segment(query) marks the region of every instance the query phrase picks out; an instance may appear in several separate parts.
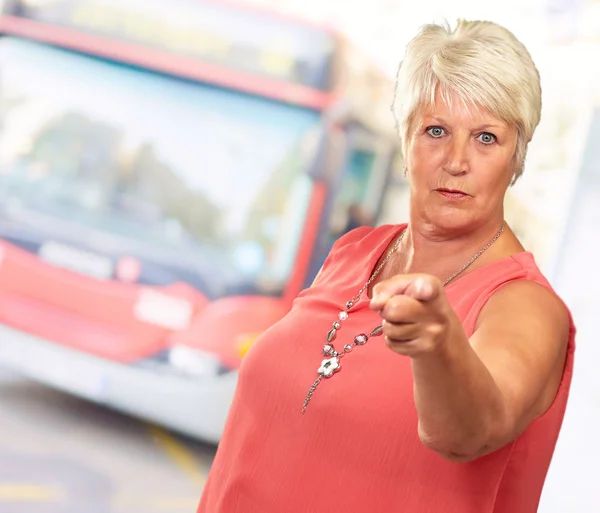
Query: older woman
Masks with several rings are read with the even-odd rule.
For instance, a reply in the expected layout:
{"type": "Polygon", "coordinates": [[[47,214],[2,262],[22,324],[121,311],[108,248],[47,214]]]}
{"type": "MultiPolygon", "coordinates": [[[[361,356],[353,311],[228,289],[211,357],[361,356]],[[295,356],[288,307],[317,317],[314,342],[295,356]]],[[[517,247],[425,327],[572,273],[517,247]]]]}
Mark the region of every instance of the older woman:
{"type": "Polygon", "coordinates": [[[508,31],[490,22],[460,22],[454,31],[435,25],[426,26],[410,43],[399,71],[395,108],[411,190],[409,224],[355,229],[336,242],[313,286],[301,293],[288,316],[267,331],[249,352],[240,371],[238,387],[228,423],[198,510],[202,513],[452,513],[535,513],[565,410],[573,366],[574,330],[568,311],[504,221],[503,202],[507,188],[522,173],[526,149],[540,118],[541,94],[538,73],[526,49],[508,31]]]}

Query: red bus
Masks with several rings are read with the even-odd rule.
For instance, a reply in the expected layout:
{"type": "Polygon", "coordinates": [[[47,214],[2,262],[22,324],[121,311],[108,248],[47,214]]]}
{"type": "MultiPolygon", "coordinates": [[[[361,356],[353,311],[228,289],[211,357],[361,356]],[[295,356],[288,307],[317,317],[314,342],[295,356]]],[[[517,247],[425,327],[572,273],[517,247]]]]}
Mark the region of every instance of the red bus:
{"type": "Polygon", "coordinates": [[[238,368],[246,349],[260,333],[283,316],[300,290],[310,284],[335,238],[361,220],[353,213],[363,210],[377,220],[388,182],[398,162],[398,149],[389,108],[392,84],[334,32],[293,19],[229,3],[191,0],[6,0],[0,20],[0,364],[46,384],[207,441],[218,442],[234,389],[238,368]]]}

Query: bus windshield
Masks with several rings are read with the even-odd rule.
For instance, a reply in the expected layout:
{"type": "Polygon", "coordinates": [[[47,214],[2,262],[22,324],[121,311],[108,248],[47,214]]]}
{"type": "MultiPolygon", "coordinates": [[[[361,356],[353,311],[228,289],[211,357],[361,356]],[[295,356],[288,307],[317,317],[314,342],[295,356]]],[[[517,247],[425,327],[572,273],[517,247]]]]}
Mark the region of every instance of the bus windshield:
{"type": "Polygon", "coordinates": [[[185,81],[6,36],[0,43],[0,203],[3,230],[10,226],[30,232],[29,238],[51,239],[97,251],[115,260],[125,255],[137,257],[143,264],[142,280],[156,285],[185,280],[212,297],[235,293],[280,294],[293,266],[312,190],[312,182],[307,172],[317,153],[321,134],[318,113],[220,88],[185,81]]]}

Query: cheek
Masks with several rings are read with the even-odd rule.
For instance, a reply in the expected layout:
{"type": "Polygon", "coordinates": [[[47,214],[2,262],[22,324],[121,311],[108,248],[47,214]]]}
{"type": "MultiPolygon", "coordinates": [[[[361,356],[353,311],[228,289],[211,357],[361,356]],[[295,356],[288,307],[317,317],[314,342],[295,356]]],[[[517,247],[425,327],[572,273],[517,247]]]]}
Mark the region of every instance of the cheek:
{"type": "Polygon", "coordinates": [[[411,179],[421,183],[425,182],[433,176],[440,167],[440,160],[432,149],[424,148],[420,146],[414,146],[407,159],[407,164],[411,179]]]}
{"type": "Polygon", "coordinates": [[[490,166],[488,168],[490,171],[482,176],[482,185],[493,194],[504,194],[512,178],[513,172],[512,162],[508,163],[503,163],[500,165],[496,162],[492,161],[490,166]]]}
{"type": "Polygon", "coordinates": [[[471,184],[476,195],[489,198],[504,195],[512,179],[514,166],[512,154],[500,147],[482,149],[476,146],[473,150],[469,163],[470,165],[470,171],[469,175],[466,179],[471,184]]]}
{"type": "Polygon", "coordinates": [[[426,169],[421,166],[412,168],[409,177],[409,182],[411,194],[414,197],[423,198],[427,196],[431,188],[431,184],[434,179],[431,174],[426,172],[426,169]]]}
{"type": "Polygon", "coordinates": [[[447,142],[443,140],[427,139],[422,136],[416,136],[412,143],[408,148],[408,154],[407,163],[414,175],[433,177],[437,177],[447,161],[448,153],[448,146],[447,142]]]}
{"type": "Polygon", "coordinates": [[[477,209],[484,211],[495,209],[499,204],[503,203],[508,187],[508,181],[503,171],[499,169],[498,172],[486,174],[473,181],[473,186],[475,191],[477,209]]]}

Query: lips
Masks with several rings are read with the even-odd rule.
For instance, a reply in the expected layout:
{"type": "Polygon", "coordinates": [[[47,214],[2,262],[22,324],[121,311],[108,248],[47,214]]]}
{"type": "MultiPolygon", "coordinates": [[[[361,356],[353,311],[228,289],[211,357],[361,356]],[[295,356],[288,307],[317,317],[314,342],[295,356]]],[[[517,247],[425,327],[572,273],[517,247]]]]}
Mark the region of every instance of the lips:
{"type": "Polygon", "coordinates": [[[437,189],[435,189],[437,193],[438,192],[445,197],[449,199],[461,199],[469,197],[470,195],[462,191],[454,189],[440,188],[437,189]]]}

